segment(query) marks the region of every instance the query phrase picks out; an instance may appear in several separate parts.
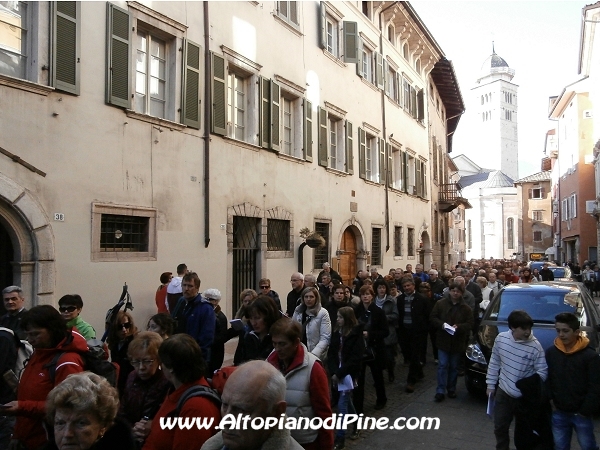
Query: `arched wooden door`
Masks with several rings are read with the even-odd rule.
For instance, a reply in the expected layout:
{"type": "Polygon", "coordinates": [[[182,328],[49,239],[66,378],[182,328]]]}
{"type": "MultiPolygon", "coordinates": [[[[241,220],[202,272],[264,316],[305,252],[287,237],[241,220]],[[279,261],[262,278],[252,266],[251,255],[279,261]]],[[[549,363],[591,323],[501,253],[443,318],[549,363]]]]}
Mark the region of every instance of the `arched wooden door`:
{"type": "Polygon", "coordinates": [[[340,259],[339,272],[344,284],[350,287],[357,271],[357,245],[356,238],[353,232],[350,228],[346,228],[343,234],[340,248],[341,252],[340,259]]]}

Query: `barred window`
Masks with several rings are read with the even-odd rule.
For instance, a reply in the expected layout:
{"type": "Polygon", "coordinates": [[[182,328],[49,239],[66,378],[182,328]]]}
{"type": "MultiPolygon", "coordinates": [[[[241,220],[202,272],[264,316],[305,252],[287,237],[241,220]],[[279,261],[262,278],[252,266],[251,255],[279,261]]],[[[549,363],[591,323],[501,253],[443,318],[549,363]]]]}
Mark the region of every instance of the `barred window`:
{"type": "Polygon", "coordinates": [[[271,219],[267,219],[267,251],[288,251],[290,248],[290,221],[286,220],[271,219]]]}
{"type": "Polygon", "coordinates": [[[126,216],[107,214],[103,214],[101,219],[100,242],[100,252],[148,252],[149,228],[149,217],[144,217],[126,216]]]}
{"type": "Polygon", "coordinates": [[[315,222],[315,232],[319,234],[324,238],[326,243],[323,247],[315,248],[314,251],[314,267],[321,269],[324,262],[329,262],[329,223],[321,222],[315,222]]]}
{"type": "Polygon", "coordinates": [[[402,256],[402,249],[403,231],[403,227],[399,226],[396,226],[394,230],[394,256],[402,256]]]}
{"type": "Polygon", "coordinates": [[[382,266],[381,238],[381,228],[372,228],[372,235],[371,258],[371,265],[376,266],[382,266]]]}
{"type": "Polygon", "coordinates": [[[415,232],[414,228],[408,228],[408,233],[407,237],[408,243],[408,256],[415,256],[415,232]]]}

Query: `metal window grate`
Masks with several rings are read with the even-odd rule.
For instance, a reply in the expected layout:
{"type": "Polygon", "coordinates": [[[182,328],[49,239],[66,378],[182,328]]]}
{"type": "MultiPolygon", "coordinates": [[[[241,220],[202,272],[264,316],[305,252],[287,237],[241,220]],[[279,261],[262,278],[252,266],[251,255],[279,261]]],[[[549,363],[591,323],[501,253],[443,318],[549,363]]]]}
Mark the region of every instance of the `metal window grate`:
{"type": "Polygon", "coordinates": [[[371,259],[371,265],[376,266],[382,266],[381,249],[381,228],[372,228],[372,236],[371,259]]]}
{"type": "Polygon", "coordinates": [[[100,252],[147,252],[149,241],[149,217],[124,216],[120,215],[103,214],[101,219],[100,242],[100,252]]]}
{"type": "Polygon", "coordinates": [[[326,242],[325,246],[314,249],[314,267],[321,269],[324,262],[329,262],[329,223],[317,222],[315,225],[315,232],[319,234],[324,238],[326,242]]]}
{"type": "Polygon", "coordinates": [[[394,256],[402,256],[402,245],[403,231],[402,227],[398,226],[397,225],[394,229],[394,256]]]}
{"type": "Polygon", "coordinates": [[[415,256],[415,230],[412,228],[408,228],[407,242],[408,250],[408,256],[415,256]]]}
{"type": "Polygon", "coordinates": [[[239,294],[245,289],[255,287],[258,281],[258,266],[260,247],[260,235],[261,219],[252,217],[238,216],[233,216],[233,267],[232,288],[233,310],[237,311],[240,306],[239,294]]]}
{"type": "Polygon", "coordinates": [[[267,251],[288,251],[290,248],[290,221],[286,220],[268,219],[267,222],[267,251]]]}

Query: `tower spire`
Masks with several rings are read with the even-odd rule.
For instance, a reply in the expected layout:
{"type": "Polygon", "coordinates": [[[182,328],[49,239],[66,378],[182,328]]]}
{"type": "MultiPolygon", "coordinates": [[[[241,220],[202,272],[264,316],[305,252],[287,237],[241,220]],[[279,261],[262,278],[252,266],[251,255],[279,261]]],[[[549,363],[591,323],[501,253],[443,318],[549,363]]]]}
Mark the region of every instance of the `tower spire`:
{"type": "Polygon", "coordinates": [[[492,54],[495,54],[494,41],[492,41],[492,54]]]}

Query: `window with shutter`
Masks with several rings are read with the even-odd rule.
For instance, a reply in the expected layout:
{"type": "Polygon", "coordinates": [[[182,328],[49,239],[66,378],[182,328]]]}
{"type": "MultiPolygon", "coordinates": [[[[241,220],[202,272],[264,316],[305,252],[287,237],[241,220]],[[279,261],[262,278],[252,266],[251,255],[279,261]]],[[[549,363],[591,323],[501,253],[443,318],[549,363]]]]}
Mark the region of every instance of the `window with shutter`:
{"type": "Polygon", "coordinates": [[[328,122],[327,111],[323,108],[319,107],[318,114],[319,131],[318,132],[318,159],[319,165],[324,167],[328,167],[328,122]]]}
{"type": "Polygon", "coordinates": [[[346,144],[346,172],[353,175],[353,127],[352,123],[346,120],[345,122],[346,144]]]}
{"type": "Polygon", "coordinates": [[[358,43],[359,38],[358,31],[358,26],[356,22],[343,21],[343,30],[344,36],[343,40],[344,44],[344,62],[349,63],[358,63],[358,52],[359,48],[358,43]]]}
{"type": "Polygon", "coordinates": [[[422,89],[417,92],[417,120],[421,122],[425,121],[424,120],[424,92],[422,89]]]}
{"type": "Polygon", "coordinates": [[[280,152],[300,159],[304,158],[304,152],[303,148],[304,142],[303,130],[305,119],[303,116],[303,102],[301,98],[287,91],[280,84],[280,101],[279,105],[280,113],[280,152]]]}
{"type": "Polygon", "coordinates": [[[53,44],[52,81],[55,88],[72,94],[79,95],[80,87],[80,66],[79,62],[80,56],[80,2],[70,1],[59,1],[53,3],[53,44]]]}
{"type": "Polygon", "coordinates": [[[280,87],[275,81],[271,80],[271,110],[270,114],[271,120],[271,131],[270,148],[279,152],[280,148],[280,87]]]}
{"type": "Polygon", "coordinates": [[[375,54],[376,72],[375,70],[376,79],[375,81],[378,88],[383,90],[385,86],[384,85],[384,67],[383,58],[382,54],[377,52],[375,54]]]}
{"type": "Polygon", "coordinates": [[[227,78],[225,72],[225,62],[224,58],[213,53],[211,58],[212,62],[211,67],[211,91],[212,113],[211,121],[212,127],[212,132],[216,134],[225,135],[227,131],[226,129],[227,121],[226,101],[227,83],[227,78]]]}
{"type": "Polygon", "coordinates": [[[386,172],[385,170],[387,157],[386,154],[386,145],[384,139],[378,139],[379,162],[378,167],[378,179],[377,181],[381,184],[385,184],[386,180],[386,172]]]}
{"type": "Polygon", "coordinates": [[[135,88],[135,110],[143,114],[147,114],[155,117],[166,118],[167,74],[167,61],[166,57],[167,47],[166,41],[158,38],[142,28],[138,25],[136,36],[136,48],[137,52],[136,65],[135,88]]]}
{"type": "Polygon", "coordinates": [[[196,129],[200,129],[200,65],[201,47],[192,41],[186,40],[184,44],[184,60],[182,87],[182,109],[181,120],[183,124],[196,129]]]}
{"type": "MultiPolygon", "coordinates": [[[[28,61],[31,55],[30,44],[35,41],[35,33],[37,33],[37,27],[32,27],[33,19],[38,13],[39,6],[39,2],[7,1],[1,1],[0,7],[0,75],[7,75],[15,78],[26,79],[32,81],[37,81],[37,74],[33,71],[28,69],[28,61]]],[[[56,6],[54,1],[54,8],[56,11],[56,6]]]]}
{"type": "Polygon", "coordinates": [[[371,258],[371,266],[382,266],[382,228],[372,228],[371,258]]]}
{"type": "Polygon", "coordinates": [[[313,132],[313,118],[312,103],[306,99],[304,99],[303,104],[303,123],[304,127],[303,132],[303,149],[304,157],[307,161],[312,162],[313,132]]]}
{"type": "Polygon", "coordinates": [[[367,153],[366,146],[366,133],[364,129],[359,127],[358,129],[359,143],[359,174],[360,178],[366,179],[366,151],[367,153]]]}
{"type": "Polygon", "coordinates": [[[129,52],[130,44],[130,16],[128,11],[124,10],[109,2],[108,1],[107,6],[108,33],[107,56],[108,65],[107,70],[107,103],[117,106],[128,108],[130,107],[130,62],[129,52]]]}

